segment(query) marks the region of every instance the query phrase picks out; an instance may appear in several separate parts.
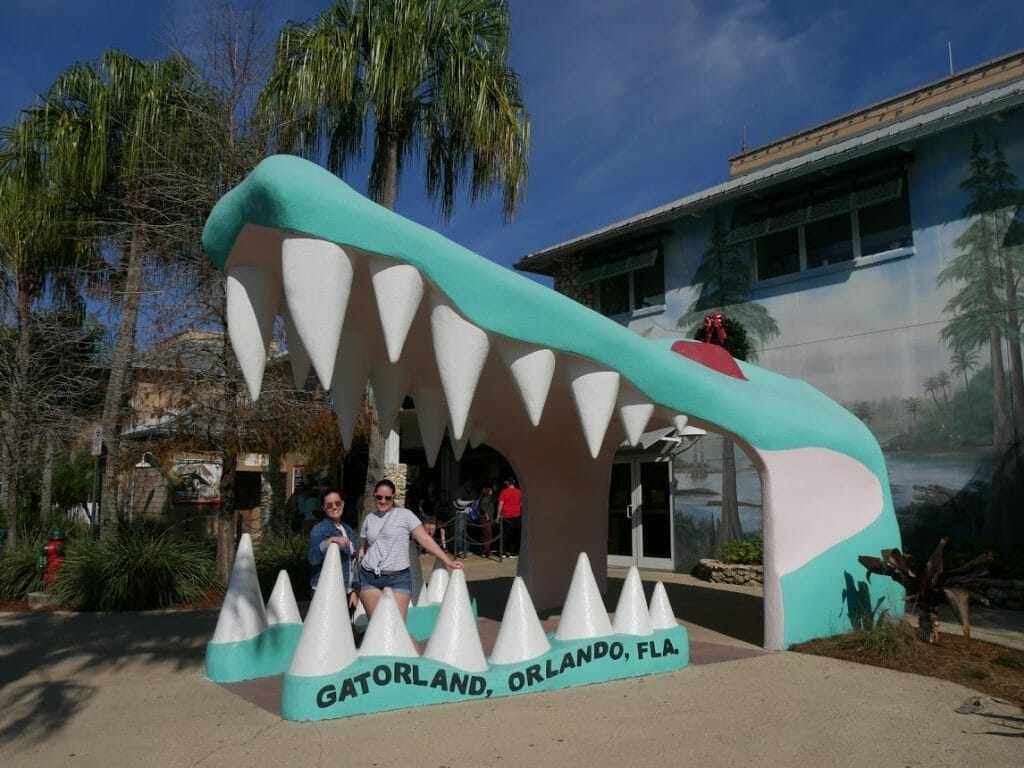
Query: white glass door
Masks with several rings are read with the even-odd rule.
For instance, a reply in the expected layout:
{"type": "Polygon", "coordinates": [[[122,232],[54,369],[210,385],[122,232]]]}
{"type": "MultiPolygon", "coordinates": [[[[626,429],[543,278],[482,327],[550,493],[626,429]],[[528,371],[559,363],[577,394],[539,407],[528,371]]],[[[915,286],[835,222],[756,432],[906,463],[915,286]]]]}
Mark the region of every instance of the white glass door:
{"type": "Polygon", "coordinates": [[[613,465],[609,496],[608,548],[608,565],[625,567],[631,565],[652,569],[669,570],[673,568],[672,545],[671,459],[657,460],[630,458],[616,460],[613,465]]]}

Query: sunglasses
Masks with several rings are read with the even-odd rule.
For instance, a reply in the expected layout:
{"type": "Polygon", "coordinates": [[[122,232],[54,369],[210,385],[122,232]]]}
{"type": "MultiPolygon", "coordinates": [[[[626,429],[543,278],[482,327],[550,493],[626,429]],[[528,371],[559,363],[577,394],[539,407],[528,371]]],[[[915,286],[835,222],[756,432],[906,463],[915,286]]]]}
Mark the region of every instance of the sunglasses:
{"type": "Polygon", "coordinates": [[[342,500],[338,502],[325,503],[324,506],[325,509],[340,508],[345,504],[342,500]]]}
{"type": "Polygon", "coordinates": [[[394,498],[391,494],[387,496],[378,494],[374,496],[377,501],[389,501],[393,499],[394,498]]]}

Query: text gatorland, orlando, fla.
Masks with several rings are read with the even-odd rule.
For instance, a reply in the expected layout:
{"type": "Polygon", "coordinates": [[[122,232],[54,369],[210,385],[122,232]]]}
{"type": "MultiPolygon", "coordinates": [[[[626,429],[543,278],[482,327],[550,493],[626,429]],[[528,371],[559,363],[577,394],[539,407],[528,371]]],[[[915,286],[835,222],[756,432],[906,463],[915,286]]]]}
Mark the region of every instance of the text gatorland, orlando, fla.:
{"type": "MultiPolygon", "coordinates": [[[[374,691],[395,686],[415,686],[465,696],[488,698],[495,692],[488,684],[489,675],[475,674],[442,668],[431,673],[424,671],[416,661],[393,660],[377,664],[373,668],[325,685],[316,693],[316,705],[322,709],[370,694],[374,691]]],[[[556,654],[543,660],[505,672],[508,691],[516,693],[606,658],[613,662],[629,662],[632,657],[640,661],[680,654],[670,639],[659,640],[641,640],[636,642],[631,655],[624,642],[599,640],[572,650],[565,651],[560,658],[556,654]]]]}

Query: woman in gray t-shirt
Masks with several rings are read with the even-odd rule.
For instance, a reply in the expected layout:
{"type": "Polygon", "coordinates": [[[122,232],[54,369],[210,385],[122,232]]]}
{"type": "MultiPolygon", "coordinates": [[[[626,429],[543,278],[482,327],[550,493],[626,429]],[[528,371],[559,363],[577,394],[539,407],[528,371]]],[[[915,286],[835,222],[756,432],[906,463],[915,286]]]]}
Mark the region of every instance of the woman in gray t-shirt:
{"type": "Polygon", "coordinates": [[[385,587],[391,587],[404,620],[411,598],[410,551],[409,542],[411,537],[421,547],[442,561],[449,568],[461,569],[463,564],[446,554],[426,531],[419,518],[408,509],[395,506],[395,485],[385,478],[377,483],[374,490],[376,510],[365,518],[360,532],[360,599],[368,615],[372,615],[385,587]]]}

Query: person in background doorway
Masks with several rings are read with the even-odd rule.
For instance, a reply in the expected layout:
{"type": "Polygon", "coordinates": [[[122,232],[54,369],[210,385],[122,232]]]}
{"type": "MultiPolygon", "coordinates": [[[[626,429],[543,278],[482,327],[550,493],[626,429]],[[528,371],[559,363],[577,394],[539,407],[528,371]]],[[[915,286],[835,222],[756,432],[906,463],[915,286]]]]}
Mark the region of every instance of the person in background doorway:
{"type": "Polygon", "coordinates": [[[503,540],[504,556],[512,558],[518,557],[520,549],[522,512],[522,492],[517,486],[515,478],[510,475],[505,481],[505,487],[499,492],[497,513],[503,527],[502,536],[503,540]]]}
{"type": "MultiPolygon", "coordinates": [[[[437,496],[434,483],[430,480],[427,484],[422,494],[419,495],[418,510],[418,514],[428,535],[436,540],[437,536],[437,521],[436,512],[437,496]]],[[[441,545],[444,549],[443,529],[441,531],[441,545]]]]}
{"type": "Polygon", "coordinates": [[[469,509],[477,499],[478,495],[471,480],[466,480],[456,492],[452,502],[452,508],[455,520],[455,531],[453,549],[455,556],[464,559],[467,551],[466,533],[469,509]]]}
{"type": "Polygon", "coordinates": [[[492,523],[495,519],[495,511],[493,495],[493,486],[489,483],[485,483],[481,489],[479,509],[479,520],[482,532],[481,545],[481,555],[486,558],[490,558],[493,534],[493,528],[492,523]]]}
{"type": "Polygon", "coordinates": [[[320,505],[325,517],[310,530],[308,557],[311,567],[311,588],[316,590],[328,547],[332,543],[338,545],[341,558],[343,579],[350,612],[355,608],[358,590],[355,569],[351,563],[357,549],[355,534],[349,526],[342,521],[345,503],[339,491],[330,489],[323,492],[320,497],[320,505]]]}

